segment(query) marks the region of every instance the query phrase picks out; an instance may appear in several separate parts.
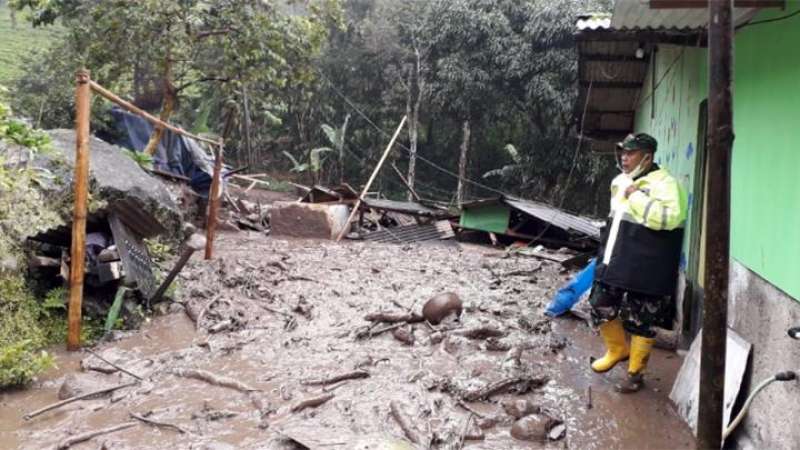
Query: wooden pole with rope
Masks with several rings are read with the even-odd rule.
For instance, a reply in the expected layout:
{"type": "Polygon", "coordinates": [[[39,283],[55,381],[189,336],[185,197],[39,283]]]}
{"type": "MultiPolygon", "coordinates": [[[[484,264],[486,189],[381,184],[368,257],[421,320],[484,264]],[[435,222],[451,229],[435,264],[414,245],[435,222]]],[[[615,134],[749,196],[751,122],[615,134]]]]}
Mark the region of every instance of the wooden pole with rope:
{"type": "Polygon", "coordinates": [[[76,149],[74,187],[74,202],[70,258],[68,318],[67,349],[73,351],[80,349],[80,338],[82,311],[82,301],[85,265],[85,247],[88,200],[90,113],[91,104],[90,71],[81,68],[76,75],[76,149]]]}
{"type": "Polygon", "coordinates": [[[373,172],[357,201],[342,230],[338,236],[336,242],[340,241],[348,231],[349,226],[357,213],[365,197],[381,168],[388,156],[401,131],[407,120],[407,116],[404,116],[401,121],[398,127],[379,162],[373,172]]]}

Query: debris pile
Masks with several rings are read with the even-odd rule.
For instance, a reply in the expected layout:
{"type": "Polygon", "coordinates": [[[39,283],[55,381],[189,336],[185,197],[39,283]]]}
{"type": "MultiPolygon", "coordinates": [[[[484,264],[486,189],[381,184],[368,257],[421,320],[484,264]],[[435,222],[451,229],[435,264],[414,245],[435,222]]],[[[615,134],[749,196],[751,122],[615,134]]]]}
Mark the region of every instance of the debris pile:
{"type": "MultiPolygon", "coordinates": [[[[491,254],[472,247],[457,250],[445,245],[382,245],[368,242],[339,245],[327,242],[282,241],[251,234],[220,236],[218,260],[190,262],[179,276],[184,287],[178,301],[196,330],[192,346],[145,355],[106,348],[84,358],[84,376],[109,378],[100,388],[119,388],[93,400],[79,400],[86,408],[62,410],[61,421],[94,423],[97,431],[134,421],[138,426],[159,427],[165,432],[156,436],[125,429],[110,432],[116,448],[167,447],[181,442],[183,446],[214,442],[232,428],[238,437],[225,440],[239,448],[263,448],[263,442],[293,444],[299,448],[369,448],[366,443],[406,442],[407,448],[450,448],[454,442],[483,440],[486,448],[524,448],[511,432],[520,416],[531,422],[529,435],[569,438],[569,419],[561,417],[576,394],[552,382],[552,369],[544,362],[559,352],[549,335],[549,322],[539,318],[548,290],[532,277],[555,284],[561,279],[559,263],[491,254]],[[508,414],[506,402],[526,400],[525,414],[508,414]],[[499,275],[523,268],[536,273],[530,278],[499,275]],[[91,421],[100,413],[104,421],[91,421]]],[[[58,426],[47,435],[33,430],[53,425],[54,416],[43,413],[22,428],[28,446],[54,445],[68,438],[58,426]]]]}

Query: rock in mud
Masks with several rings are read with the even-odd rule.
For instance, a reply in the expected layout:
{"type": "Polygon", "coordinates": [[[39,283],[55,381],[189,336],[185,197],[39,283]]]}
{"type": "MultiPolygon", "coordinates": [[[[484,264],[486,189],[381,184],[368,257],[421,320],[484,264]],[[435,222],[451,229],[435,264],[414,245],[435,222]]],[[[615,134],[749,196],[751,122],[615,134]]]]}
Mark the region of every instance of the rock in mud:
{"type": "Polygon", "coordinates": [[[413,346],[415,341],[414,333],[413,332],[413,328],[405,327],[395,329],[392,333],[394,338],[399,341],[403,343],[404,345],[413,346]]]}
{"type": "Polygon", "coordinates": [[[105,378],[91,374],[71,373],[65,377],[64,381],[59,389],[58,396],[60,400],[63,400],[116,385],[105,378]]]}
{"type": "MultiPolygon", "coordinates": [[[[90,141],[90,172],[92,191],[92,201],[104,202],[100,212],[114,209],[118,203],[124,203],[126,208],[136,208],[154,218],[169,235],[178,235],[181,229],[182,215],[167,188],[161,180],[145,172],[133,159],[129,157],[118,147],[91,136],[90,141]]],[[[65,164],[51,164],[50,168],[56,176],[60,177],[71,191],[75,153],[75,130],[53,130],[48,132],[52,140],[53,148],[64,157],[65,164]]]]}
{"type": "Polygon", "coordinates": [[[451,336],[446,337],[443,343],[443,347],[446,352],[452,355],[456,354],[463,348],[469,344],[468,340],[462,337],[456,336],[451,336]]]}
{"type": "Polygon", "coordinates": [[[539,408],[526,399],[510,399],[502,402],[502,407],[506,413],[518,419],[522,418],[531,414],[539,412],[539,408]]]}
{"type": "Polygon", "coordinates": [[[527,441],[543,441],[550,440],[554,441],[563,438],[566,434],[566,427],[561,420],[555,418],[550,414],[545,411],[538,413],[528,415],[516,421],[511,429],[511,434],[515,439],[527,441]]]}
{"type": "Polygon", "coordinates": [[[451,292],[447,292],[436,296],[428,300],[425,304],[422,311],[423,317],[432,324],[437,325],[444,319],[450,315],[455,315],[457,319],[461,316],[463,309],[463,305],[461,300],[457,294],[451,292]]]}
{"type": "Polygon", "coordinates": [[[541,442],[547,440],[550,428],[551,420],[547,417],[537,414],[533,414],[524,417],[516,421],[513,425],[510,432],[512,437],[518,440],[527,441],[537,441],[541,442]]]}

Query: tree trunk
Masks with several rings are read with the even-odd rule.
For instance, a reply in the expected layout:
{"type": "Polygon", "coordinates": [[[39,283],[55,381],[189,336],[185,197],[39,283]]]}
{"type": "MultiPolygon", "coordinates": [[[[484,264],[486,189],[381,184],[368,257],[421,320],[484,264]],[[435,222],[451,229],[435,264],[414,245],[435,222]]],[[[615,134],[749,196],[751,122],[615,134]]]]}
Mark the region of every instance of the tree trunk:
{"type": "Polygon", "coordinates": [[[256,163],[253,153],[251,135],[251,119],[250,114],[248,93],[246,84],[242,83],[242,91],[244,115],[244,119],[243,123],[244,129],[245,144],[247,156],[247,165],[254,171],[256,163]]]}
{"type": "Polygon", "coordinates": [[[408,200],[412,202],[414,195],[410,192],[414,191],[416,172],[416,164],[418,145],[419,117],[423,93],[422,66],[422,58],[419,49],[415,47],[415,65],[409,76],[409,90],[407,98],[407,115],[409,119],[409,133],[410,155],[407,179],[409,187],[408,200]]]}
{"type": "MultiPolygon", "coordinates": [[[[163,103],[159,119],[163,122],[168,122],[174,109],[175,103],[176,92],[171,80],[171,65],[170,54],[168,51],[165,64],[163,103]]],[[[162,138],[164,130],[163,126],[157,125],[154,128],[147,145],[143,152],[151,157],[155,153],[162,138]]]]}
{"type": "Polygon", "coordinates": [[[465,198],[466,190],[466,180],[467,162],[470,138],[471,131],[469,118],[463,122],[463,136],[459,161],[459,176],[457,192],[457,202],[459,206],[462,204],[465,198]]]}

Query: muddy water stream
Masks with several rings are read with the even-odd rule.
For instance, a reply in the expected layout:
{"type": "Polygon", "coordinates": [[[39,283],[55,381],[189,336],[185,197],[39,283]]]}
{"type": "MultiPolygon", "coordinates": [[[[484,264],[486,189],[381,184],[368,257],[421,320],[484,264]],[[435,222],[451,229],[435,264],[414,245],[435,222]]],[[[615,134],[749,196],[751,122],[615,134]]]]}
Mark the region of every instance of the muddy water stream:
{"type": "Polygon", "coordinates": [[[57,352],[59,366],[30,389],[2,394],[0,398],[0,440],[3,448],[37,449],[54,447],[68,436],[131,421],[130,412],[181,427],[185,432],[139,423],[132,428],[98,437],[72,448],[143,449],[389,449],[388,443],[406,436],[389,411],[393,401],[408,415],[412,428],[435,448],[458,448],[468,419],[493,419],[498,424],[483,431],[484,440],[466,440],[464,449],[600,448],[689,448],[694,440],[666,398],[680,361],[673,353],[657,352],[652,358],[648,390],[633,396],[621,396],[612,390],[624,367],[599,377],[588,370],[588,355],[601,353],[601,343],[585,323],[572,319],[549,320],[541,314],[548,298],[567,277],[556,264],[529,258],[507,258],[492,249],[456,245],[386,245],[277,240],[244,233],[222,236],[216,261],[192,261],[181,277],[181,300],[199,321],[197,326],[181,311],[151,320],[140,332],[118,341],[101,344],[95,349],[145,379],[137,384],[97,399],[79,401],[26,421],[21,415],[57,401],[59,387],[69,373],[114,385],[134,380],[126,374],[82,371],[80,361],[89,354],[57,352]],[[385,325],[370,326],[363,316],[380,311],[396,313],[419,312],[426,299],[445,291],[457,292],[466,306],[460,321],[451,318],[436,327],[422,322],[404,327],[415,338],[412,345],[397,340],[390,331],[369,337],[385,325]],[[518,441],[508,433],[513,421],[501,404],[516,399],[525,399],[566,424],[566,435],[560,441],[518,441]],[[477,401],[458,404],[459,395],[516,375],[548,379],[547,383],[477,401]],[[248,392],[179,375],[181,370],[198,369],[235,380],[254,391],[248,392]],[[306,383],[356,370],[368,372],[369,376],[323,387],[306,383]],[[491,339],[468,339],[463,332],[480,327],[502,331],[502,336],[491,339]],[[333,398],[318,406],[292,412],[300,400],[332,394],[333,398]],[[587,387],[592,386],[593,408],[587,408],[587,387]]]}

